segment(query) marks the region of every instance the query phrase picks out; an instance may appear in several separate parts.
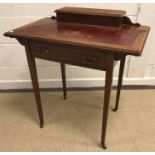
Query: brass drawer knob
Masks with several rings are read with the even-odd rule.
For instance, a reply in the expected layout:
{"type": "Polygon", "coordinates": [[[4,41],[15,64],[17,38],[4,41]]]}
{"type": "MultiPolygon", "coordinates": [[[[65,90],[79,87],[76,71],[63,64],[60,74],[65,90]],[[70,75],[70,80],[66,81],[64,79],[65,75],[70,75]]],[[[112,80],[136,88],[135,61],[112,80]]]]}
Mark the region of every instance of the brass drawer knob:
{"type": "Polygon", "coordinates": [[[49,49],[45,47],[41,47],[40,50],[42,52],[49,53],[51,51],[49,49]]]}
{"type": "Polygon", "coordinates": [[[45,52],[48,53],[49,51],[49,49],[46,49],[45,52]]]}

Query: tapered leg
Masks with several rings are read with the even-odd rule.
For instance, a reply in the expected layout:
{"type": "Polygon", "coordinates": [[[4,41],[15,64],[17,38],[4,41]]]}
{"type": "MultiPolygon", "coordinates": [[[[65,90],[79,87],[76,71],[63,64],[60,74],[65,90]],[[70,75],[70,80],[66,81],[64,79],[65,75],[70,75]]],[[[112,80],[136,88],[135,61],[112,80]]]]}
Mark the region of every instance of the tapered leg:
{"type": "Polygon", "coordinates": [[[106,149],[105,140],[106,135],[106,131],[108,116],[109,103],[110,99],[111,89],[112,84],[113,72],[113,62],[111,66],[106,72],[105,88],[104,101],[103,112],[102,127],[101,143],[102,147],[105,149],[106,149]]]}
{"type": "Polygon", "coordinates": [[[120,61],[119,75],[118,81],[117,92],[116,100],[115,107],[113,110],[113,111],[117,111],[119,106],[120,92],[121,92],[122,82],[124,70],[125,60],[126,57],[123,57],[120,61]]]}
{"type": "Polygon", "coordinates": [[[42,108],[40,94],[39,88],[38,79],[37,73],[35,59],[33,55],[32,57],[31,51],[29,45],[28,41],[27,43],[26,41],[25,46],[27,59],[30,72],[32,82],[33,88],[34,93],[37,107],[39,117],[40,123],[40,128],[43,128],[44,121],[42,108]]]}
{"type": "Polygon", "coordinates": [[[66,77],[65,64],[63,63],[61,63],[61,70],[62,80],[63,90],[63,94],[65,100],[67,95],[66,90],[66,77]]]}

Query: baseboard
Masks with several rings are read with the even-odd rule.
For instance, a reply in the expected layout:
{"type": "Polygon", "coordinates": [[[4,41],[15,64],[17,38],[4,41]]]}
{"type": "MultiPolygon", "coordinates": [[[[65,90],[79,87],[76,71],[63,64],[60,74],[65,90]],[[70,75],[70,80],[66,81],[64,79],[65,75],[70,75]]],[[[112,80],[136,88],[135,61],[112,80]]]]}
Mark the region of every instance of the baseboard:
{"type": "MultiPolygon", "coordinates": [[[[105,80],[102,78],[83,78],[78,79],[67,79],[67,88],[103,88],[105,80]]],[[[30,80],[10,80],[12,81],[7,80],[3,81],[1,79],[0,84],[0,90],[17,89],[32,89],[32,85],[30,80]]],[[[126,86],[155,86],[155,77],[153,78],[124,78],[123,81],[123,85],[126,86]]],[[[62,86],[62,81],[59,79],[50,79],[48,80],[39,80],[39,84],[41,89],[51,88],[55,89],[56,88],[61,88],[62,86]]],[[[117,78],[114,78],[113,81],[113,86],[117,86],[117,78]]]]}

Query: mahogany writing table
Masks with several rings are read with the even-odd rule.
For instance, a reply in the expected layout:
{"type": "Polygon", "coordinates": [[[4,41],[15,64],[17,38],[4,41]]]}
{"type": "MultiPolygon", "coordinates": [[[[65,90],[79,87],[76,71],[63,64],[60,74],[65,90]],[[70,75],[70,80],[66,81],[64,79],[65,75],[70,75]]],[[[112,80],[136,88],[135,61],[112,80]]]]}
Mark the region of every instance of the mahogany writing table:
{"type": "Polygon", "coordinates": [[[60,9],[56,10],[56,16],[49,18],[44,18],[38,21],[29,24],[11,31],[5,33],[4,35],[9,37],[16,38],[21,44],[25,46],[28,64],[31,76],[35,98],[39,116],[40,122],[40,126],[42,129],[44,121],[41,102],[36,67],[35,58],[37,58],[59,62],[61,65],[61,69],[63,86],[64,100],[66,97],[66,85],[65,64],[69,64],[79,66],[102,70],[106,72],[105,87],[104,100],[102,126],[101,145],[106,148],[105,142],[106,130],[108,116],[108,112],[111,88],[112,82],[113,72],[113,68],[116,61],[120,61],[120,65],[116,101],[114,112],[118,109],[120,93],[122,82],[123,73],[126,55],[140,56],[142,52],[147,36],[149,32],[149,27],[138,24],[139,23],[133,24],[128,17],[124,16],[126,11],[114,10],[93,9],[85,8],[64,7],[60,9]]]}

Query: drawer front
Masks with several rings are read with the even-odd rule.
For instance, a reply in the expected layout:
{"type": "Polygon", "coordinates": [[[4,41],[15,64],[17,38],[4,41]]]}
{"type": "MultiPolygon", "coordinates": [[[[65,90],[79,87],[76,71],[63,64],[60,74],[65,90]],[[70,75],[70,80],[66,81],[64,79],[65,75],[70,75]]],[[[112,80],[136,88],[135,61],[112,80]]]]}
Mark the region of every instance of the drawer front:
{"type": "Polygon", "coordinates": [[[30,46],[31,46],[31,50],[33,55],[38,58],[50,60],[67,63],[70,64],[82,66],[99,69],[103,69],[103,70],[108,66],[109,62],[109,55],[111,54],[102,53],[98,53],[91,51],[85,51],[80,49],[67,48],[62,46],[58,46],[46,44],[35,43],[31,43],[30,46]]]}

